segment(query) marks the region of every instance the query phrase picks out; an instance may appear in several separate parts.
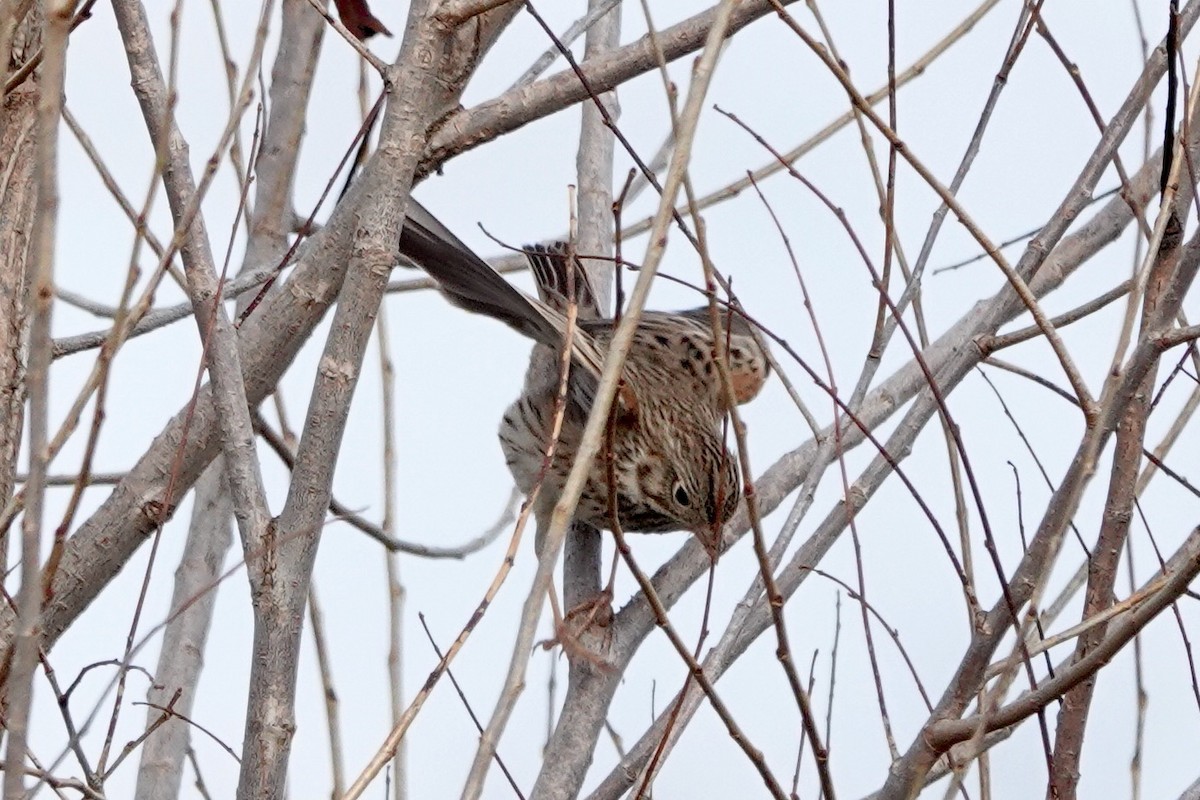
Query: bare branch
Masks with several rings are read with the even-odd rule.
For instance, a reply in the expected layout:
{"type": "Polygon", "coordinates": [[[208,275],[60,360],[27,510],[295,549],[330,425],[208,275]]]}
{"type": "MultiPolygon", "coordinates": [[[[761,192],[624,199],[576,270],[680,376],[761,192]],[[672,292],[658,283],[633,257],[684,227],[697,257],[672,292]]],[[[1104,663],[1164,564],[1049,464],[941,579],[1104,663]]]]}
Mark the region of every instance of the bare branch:
{"type": "MultiPolygon", "coordinates": [[[[576,163],[578,186],[578,239],[571,244],[580,252],[608,256],[613,252],[613,181],[615,144],[613,133],[605,127],[604,118],[592,101],[581,106],[582,121],[576,163]]],[[[568,535],[564,544],[563,577],[564,607],[573,609],[596,597],[601,592],[601,539],[599,531],[577,523],[568,535]]],[[[613,5],[605,0],[588,0],[589,16],[598,15],[586,34],[583,65],[602,57],[617,47],[620,41],[621,21],[620,7],[616,6],[602,14],[604,7],[613,5]]],[[[569,795],[579,776],[561,767],[569,761],[567,754],[554,751],[565,740],[552,735],[534,791],[558,796],[569,795]]],[[[613,271],[607,261],[582,259],[600,308],[611,306],[613,271]]],[[[572,683],[586,680],[594,667],[582,659],[571,659],[568,670],[568,692],[572,683]]],[[[608,119],[619,119],[620,110],[616,93],[608,93],[596,99],[606,106],[608,119]]]]}
{"type": "MultiPolygon", "coordinates": [[[[431,171],[452,157],[559,109],[589,98],[589,93],[572,70],[568,69],[526,87],[512,90],[492,100],[449,116],[431,140],[422,161],[422,172],[431,171]]],[[[597,93],[605,92],[634,77],[657,67],[655,49],[648,35],[635,42],[617,49],[607,56],[595,60],[585,72],[590,88],[597,93]]],[[[719,5],[658,33],[662,51],[668,60],[674,60],[700,49],[719,18],[719,5]]],[[[771,11],[768,0],[746,0],[737,4],[723,33],[728,37],[771,11]]]]}
{"type": "MultiPolygon", "coordinates": [[[[42,3],[39,9],[30,11],[22,24],[34,37],[42,27],[45,56],[39,75],[36,123],[36,207],[22,304],[31,316],[25,379],[29,402],[29,481],[25,484],[26,506],[22,522],[20,584],[16,597],[15,641],[0,670],[5,698],[6,765],[3,781],[4,798],[18,798],[24,794],[24,776],[32,698],[32,680],[40,652],[43,591],[40,572],[45,478],[49,462],[48,429],[50,394],[51,318],[58,207],[58,134],[65,70],[66,42],[71,20],[71,3],[62,0],[42,3]]],[[[0,51],[6,60],[10,57],[7,47],[0,51]]]]}
{"type": "MultiPolygon", "coordinates": [[[[155,706],[164,704],[179,692],[172,708],[186,717],[192,713],[203,657],[217,597],[215,590],[225,558],[233,539],[233,512],[221,462],[217,461],[207,469],[198,483],[184,550],[176,575],[167,623],[165,627],[155,679],[147,694],[147,701],[155,706]]],[[[190,742],[190,726],[172,721],[147,740],[142,751],[135,794],[137,800],[178,797],[183,769],[183,759],[190,742]]],[[[152,708],[147,711],[147,727],[160,715],[152,708]]]]}
{"type": "MultiPolygon", "coordinates": [[[[198,211],[192,218],[180,250],[188,280],[188,289],[205,349],[222,436],[222,448],[237,521],[246,547],[259,547],[270,517],[260,467],[257,461],[236,331],[221,302],[221,281],[217,273],[202,215],[198,211]]],[[[185,222],[188,209],[197,203],[197,188],[191,173],[188,147],[172,116],[167,88],[158,64],[144,9],[133,0],[123,0],[114,7],[129,61],[134,87],[153,141],[166,143],[167,166],[163,174],[168,200],[177,226],[185,222]]],[[[238,106],[232,111],[223,139],[230,138],[249,102],[251,82],[265,44],[269,2],[264,6],[254,50],[238,106]]]]}
{"type": "MultiPolygon", "coordinates": [[[[427,9],[416,3],[401,52],[390,73],[406,91],[392,95],[381,119],[379,147],[356,183],[365,201],[355,209],[347,276],[320,362],[296,456],[296,464],[285,505],[269,534],[274,555],[269,563],[251,566],[251,579],[256,591],[254,650],[246,730],[247,756],[242,766],[238,795],[242,799],[282,796],[294,723],[294,691],[301,618],[323,521],[330,500],[334,466],[368,339],[392,269],[412,180],[425,142],[426,120],[438,117],[455,104],[471,71],[467,66],[476,48],[473,36],[465,49],[450,32],[426,16],[427,9]]],[[[498,12],[487,21],[494,26],[483,41],[490,42],[510,17],[498,12]]],[[[352,195],[342,201],[355,205],[352,195]]]]}

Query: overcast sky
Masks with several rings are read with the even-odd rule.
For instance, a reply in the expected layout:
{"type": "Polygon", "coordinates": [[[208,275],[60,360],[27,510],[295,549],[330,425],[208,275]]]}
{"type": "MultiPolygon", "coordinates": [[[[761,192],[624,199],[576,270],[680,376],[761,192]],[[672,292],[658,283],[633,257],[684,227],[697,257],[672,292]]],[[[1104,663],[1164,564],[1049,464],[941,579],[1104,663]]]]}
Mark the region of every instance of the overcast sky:
{"type": "MultiPolygon", "coordinates": [[[[519,387],[529,344],[500,324],[453,309],[433,292],[389,296],[386,308],[397,377],[399,537],[440,546],[464,542],[494,523],[512,488],[494,432],[519,387]]],[[[1040,226],[1058,205],[1099,136],[1071,79],[1036,35],[1010,78],[960,201],[995,242],[1040,226]]],[[[816,58],[778,21],[768,17],[738,34],[724,52],[700,128],[690,177],[705,194],[770,161],[769,154],[712,106],[734,113],[782,151],[797,145],[848,109],[845,94],[816,58]]],[[[422,202],[484,256],[500,253],[478,226],[511,245],[565,232],[568,184],[573,184],[579,110],[573,107],[455,159],[415,191],[422,202]]],[[[935,702],[970,635],[957,582],[932,528],[894,477],[857,520],[869,598],[900,637],[935,702]]],[[[349,772],[356,775],[390,729],[386,686],[387,608],[381,547],[345,524],[327,526],[314,578],[330,633],[349,772]]],[[[776,175],[762,185],[796,251],[841,391],[848,394],[862,366],[878,303],[868,275],[840,223],[797,180],[776,175]]],[[[1005,0],[898,97],[898,129],[911,151],[948,183],[973,130],[1012,33],[1021,3],[1005,0]]],[[[135,205],[145,197],[154,163],[109,5],[102,2],[71,38],[66,101],[135,205]]],[[[128,344],[116,362],[96,471],[127,469],[190,395],[200,357],[195,326],[186,321],[128,344]]],[[[706,214],[714,260],[733,280],[746,307],[822,372],[821,356],[792,268],[769,215],[751,190],[706,214]]],[[[64,127],[57,274],[61,286],[108,304],[118,300],[131,254],[131,228],[64,127]]],[[[1035,524],[1050,491],[986,383],[974,375],[951,396],[1007,569],[1021,554],[1013,468],[1021,475],[1026,525],[1035,524]]],[[[1143,797],[1174,797],[1194,779],[1200,719],[1177,624],[1166,614],[1143,637],[1149,705],[1143,797]]],[[[840,797],[854,798],[879,788],[889,763],[857,605],[843,594],[830,747],[840,797]]],[[[437,660],[416,619],[421,611],[442,646],[456,637],[501,562],[508,534],[465,562],[401,559],[406,599],[405,681],[411,696],[437,660]]],[[[1107,120],[1128,92],[1143,63],[1130,2],[1048,3],[1045,17],[1107,120]]],[[[241,742],[252,625],[245,574],[238,572],[222,586],[194,718],[238,751],[241,742]]],[[[296,209],[308,214],[358,127],[356,58],[332,33],[325,40],[296,182],[296,209]]],[[[779,776],[791,776],[800,724],[767,635],[719,684],[736,717],[779,776]]],[[[228,97],[208,2],[183,3],[178,116],[199,173],[227,120],[228,97]]],[[[411,798],[456,797],[475,749],[475,730],[448,682],[441,684],[409,734],[411,798]]],[[[663,797],[752,797],[765,795],[753,768],[705,707],[665,767],[656,790],[663,797]]],[[[1130,655],[1102,673],[1084,759],[1080,797],[1127,797],[1135,701],[1130,655]]],[[[797,168],[844,210],[877,265],[883,252],[878,203],[858,132],[851,125],[800,161],[797,168]]],[[[358,390],[335,482],[335,497],[376,521],[382,513],[379,369],[373,347],[358,390]]],[[[512,631],[533,572],[528,542],[508,582],[454,669],[478,714],[490,713],[510,654],[512,631]]],[[[144,549],[53,650],[53,666],[68,683],[85,664],[119,657],[148,553],[144,549]]],[[[990,374],[1051,476],[1059,479],[1080,433],[1080,415],[1049,392],[993,369],[990,374]]],[[[682,683],[686,670],[661,636],[652,634],[630,668],[612,708],[611,724],[631,744],[682,683]]],[[[814,699],[821,719],[826,714],[838,587],[811,579],[786,607],[794,654],[805,675],[816,651],[814,699]]],[[[860,90],[873,92],[887,81],[886,2],[825,3],[827,22],[860,90]]],[[[528,689],[499,751],[523,787],[533,783],[546,733],[546,678],[556,661],[562,697],[566,662],[541,650],[532,657],[528,689]]],[[[301,670],[291,796],[326,797],[329,775],[324,713],[310,646],[301,670]]],[[[745,412],[756,473],[809,438],[808,429],[776,379],[745,412]]],[[[938,334],[1002,284],[995,265],[983,261],[925,279],[924,308],[931,335],[938,334]]],[[[535,22],[522,13],[483,62],[463,101],[469,107],[506,89],[549,44],[535,22]]],[[[974,3],[925,0],[897,5],[896,65],[903,69],[958,23],[974,3]]],[[[1045,791],[1045,761],[1035,722],[1029,722],[992,759],[997,798],[1036,797],[1045,791]]],[[[668,128],[661,79],[652,73],[620,89],[621,128],[644,158],[653,153],[668,128]]],[[[956,531],[944,440],[935,422],[903,466],[946,530],[956,531]]],[[[898,745],[904,750],[927,713],[897,650],[877,626],[876,646],[898,745]]],[[[1134,241],[1128,231],[1045,303],[1052,314],[1093,296],[1129,276],[1134,241]]],[[[1123,307],[1120,303],[1063,333],[1093,391],[1105,377],[1123,307]]],[[[914,260],[938,200],[910,169],[897,173],[896,231],[914,260]]],[[[1144,511],[1165,553],[1195,525],[1196,501],[1166,485],[1150,491],[1144,511]]],[[[190,497],[164,533],[142,631],[164,617],[190,509],[190,497]]],[[[720,561],[711,619],[718,634],[757,569],[747,540],[720,561]]],[[[290,421],[300,428],[326,326],[320,327],[283,382],[290,421]]],[[[215,252],[224,253],[237,204],[237,185],[225,168],[203,206],[215,252]]],[[[232,797],[239,769],[229,755],[199,734],[193,738],[212,797],[232,797]]],[[[54,369],[52,420],[58,423],[93,362],[89,354],[65,358],[54,369]]],[[[222,2],[234,59],[242,67],[249,56],[258,4],[222,2]]],[[[931,269],[977,255],[977,246],[959,225],[949,221],[933,249],[931,269]]],[[[42,686],[33,750],[47,760],[58,753],[62,727],[42,686]]],[[[687,533],[632,538],[639,562],[651,569],[678,548],[687,533]]],[[[1065,385],[1045,346],[1037,340],[1004,355],[1065,385]]],[[[701,588],[676,605],[671,618],[690,642],[696,638],[703,602],[701,588]]],[[[820,566],[845,581],[856,581],[854,549],[847,535],[820,566]]],[[[799,542],[842,494],[835,469],[823,481],[799,542]]],[[[823,424],[832,418],[828,400],[794,364],[788,373],[823,424]]],[[[105,322],[58,304],[55,335],[100,329],[105,322]]],[[[663,271],[696,280],[698,261],[676,235],[663,271]]],[[[283,505],[287,474],[266,448],[260,448],[275,512],[283,505]]],[[[110,676],[103,668],[89,673],[71,706],[82,717],[110,676]]],[[[660,281],[651,298],[653,308],[695,305],[695,295],[660,281]]],[[[677,0],[650,4],[662,28],[705,6],[677,0]]],[[[1093,488],[1076,521],[1092,541],[1104,493],[1093,488]]],[[[560,32],[583,11],[581,1],[539,8],[560,32]]],[[[375,0],[374,11],[394,32],[404,30],[405,4],[375,0]]],[[[1149,40],[1165,33],[1165,3],[1141,3],[1149,40]]],[[[169,3],[149,3],[161,57],[167,51],[169,3]]],[[[986,606],[995,600],[996,582],[977,540],[977,570],[986,606]]],[[[1199,443],[1193,428],[1176,447],[1175,466],[1187,474],[1199,443]]],[[[140,706],[123,712],[118,744],[136,735],[145,718],[140,706]]],[[[884,357],[880,379],[912,356],[899,336],[884,357]]],[[[639,4],[625,4],[625,42],[646,31],[639,4]]],[[[1134,527],[1140,578],[1154,562],[1143,527],[1134,527]]],[[[1130,171],[1142,163],[1141,126],[1121,150],[1130,171]]],[[[600,740],[592,781],[617,763],[613,746],[600,740]]],[[[51,471],[70,472],[80,462],[81,440],[67,447],[51,471]]],[[[132,763],[108,785],[110,798],[132,792],[132,763]]],[[[171,226],[160,196],[151,223],[164,240],[171,226]]],[[[650,214],[657,199],[646,195],[625,213],[630,221],[650,214]]],[[[862,447],[846,459],[851,481],[873,453],[862,447]]],[[[672,77],[686,92],[691,57],[671,66],[672,77]]],[[[370,49],[391,61],[400,42],[382,38],[370,49]]],[[[79,519],[104,500],[106,488],[88,491],[79,519]]],[[[1148,442],[1157,442],[1172,415],[1152,419],[1148,442]]],[[[1180,606],[1195,641],[1197,614],[1191,600],[1180,606]]],[[[511,796],[495,771],[485,796],[511,796]]],[[[624,573],[616,589],[618,608],[633,590],[624,573]]],[[[1075,547],[1051,593],[1083,556],[1075,547]]],[[[644,236],[625,245],[635,262],[646,249],[644,236]]],[[[793,12],[811,32],[818,29],[802,3],[793,12]]],[[[131,696],[143,700],[146,680],[133,674],[131,696]]],[[[157,641],[136,662],[153,670],[157,641]]],[[[1167,396],[1165,408],[1178,408],[1189,387],[1167,396]]],[[[618,154],[617,186],[631,162],[618,154]]],[[[1078,602],[1057,628],[1078,622],[1078,602]]],[[[768,519],[768,536],[784,521],[782,512],[768,519]]],[[[158,302],[183,299],[169,286],[158,302]]],[[[1163,116],[1159,92],[1154,137],[1163,116]]]]}

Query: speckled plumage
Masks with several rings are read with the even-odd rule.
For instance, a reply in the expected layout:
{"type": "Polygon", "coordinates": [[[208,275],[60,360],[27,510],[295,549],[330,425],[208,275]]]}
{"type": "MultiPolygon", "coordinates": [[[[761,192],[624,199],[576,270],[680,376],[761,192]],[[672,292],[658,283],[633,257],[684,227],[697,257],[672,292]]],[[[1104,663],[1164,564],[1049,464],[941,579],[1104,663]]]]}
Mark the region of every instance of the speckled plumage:
{"type": "MultiPolygon", "coordinates": [[[[732,516],[741,495],[736,460],[723,444],[722,423],[724,411],[707,308],[682,313],[645,312],[640,319],[624,368],[625,391],[615,421],[612,439],[617,516],[623,531],[656,532],[689,529],[708,540],[716,525],[732,516]]],[[[541,475],[559,385],[560,361],[557,350],[540,344],[534,347],[522,393],[502,418],[499,435],[508,466],[521,490],[529,494],[541,475]]],[[[554,460],[547,471],[537,512],[550,511],[571,467],[587,419],[594,376],[576,367],[571,374],[565,412],[554,460]]],[[[747,329],[736,327],[729,343],[731,371],[744,392],[743,401],[755,395],[767,376],[767,365],[759,346],[747,329]]],[[[560,249],[532,248],[528,251],[542,301],[559,312],[566,312],[566,259],[560,249]]],[[[599,528],[611,528],[606,457],[602,452],[593,462],[576,513],[577,519],[599,528]]],[[[598,352],[606,353],[614,328],[613,321],[602,317],[583,270],[576,265],[574,281],[579,311],[579,336],[587,337],[598,352]]]]}
{"type": "MultiPolygon", "coordinates": [[[[617,517],[622,530],[633,532],[691,531],[710,544],[717,526],[734,514],[741,494],[735,456],[725,447],[722,426],[726,408],[715,363],[716,351],[707,307],[680,312],[643,312],[626,359],[612,438],[617,517]]],[[[614,321],[603,317],[582,267],[573,260],[570,286],[577,301],[578,321],[564,415],[553,461],[542,476],[560,378],[560,359],[568,294],[568,262],[561,247],[527,249],[541,300],[523,295],[483,262],[419,205],[413,205],[401,241],[401,252],[427,270],[454,304],[498,318],[536,341],[521,394],[503,416],[498,436],[517,486],[527,494],[542,480],[536,512],[542,522],[556,503],[582,437],[598,377],[614,330],[614,321]]],[[[759,392],[769,373],[765,354],[745,321],[735,317],[730,324],[727,357],[738,403],[746,402],[759,392]]],[[[603,452],[594,460],[576,512],[576,519],[601,529],[611,528],[606,460],[603,452]]]]}

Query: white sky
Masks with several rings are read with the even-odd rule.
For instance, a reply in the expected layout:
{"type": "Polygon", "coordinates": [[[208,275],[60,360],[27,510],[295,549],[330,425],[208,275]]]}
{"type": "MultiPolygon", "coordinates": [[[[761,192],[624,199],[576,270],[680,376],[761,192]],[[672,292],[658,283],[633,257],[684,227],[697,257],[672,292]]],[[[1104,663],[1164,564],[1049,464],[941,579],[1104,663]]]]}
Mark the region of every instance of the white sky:
{"type": "MultiPolygon", "coordinates": [[[[400,537],[444,546],[469,539],[494,522],[511,486],[494,435],[500,414],[517,392],[529,345],[494,321],[469,317],[429,292],[386,300],[397,370],[400,537]]],[[[1098,138],[1097,129],[1073,85],[1044,42],[1034,36],[1010,79],[960,201],[994,241],[1040,226],[1058,204],[1098,138]]],[[[737,35],[720,62],[690,173],[699,193],[710,191],[769,161],[768,153],[710,106],[729,110],[786,151],[847,109],[845,94],[810,52],[778,21],[768,18],[737,35]]],[[[475,224],[514,245],[565,231],[580,112],[570,109],[457,158],[416,192],[421,201],[485,256],[497,251],[475,224]]],[[[869,597],[900,636],[935,701],[969,636],[954,576],[936,537],[903,486],[893,477],[858,519],[869,597]]],[[[332,524],[322,540],[315,581],[329,627],[349,774],[356,774],[389,730],[385,662],[387,605],[380,547],[347,525],[332,524]]],[[[877,306],[868,276],[839,223],[797,181],[777,175],[763,186],[795,247],[841,387],[847,394],[862,364],[877,306]]],[[[899,96],[899,131],[913,152],[947,183],[971,135],[1021,5],[1008,0],[899,96]]],[[[153,159],[109,6],[103,2],[70,40],[67,101],[136,205],[146,192],[153,159]]],[[[128,344],[116,362],[96,471],[127,469],[190,394],[200,354],[194,324],[186,321],[128,344]]],[[[820,370],[821,359],[791,268],[768,215],[751,190],[708,213],[708,232],[717,266],[732,276],[745,305],[820,370]]],[[[64,127],[57,274],[61,286],[108,303],[117,301],[131,252],[130,228],[64,127]]],[[[1143,797],[1173,797],[1193,780],[1200,719],[1177,626],[1166,614],[1143,637],[1149,706],[1143,797]]],[[[1007,570],[1020,553],[1011,462],[1021,471],[1026,528],[1035,526],[1049,492],[985,383],[973,375],[949,401],[972,455],[1007,570]]],[[[831,749],[839,796],[853,799],[879,787],[889,766],[857,606],[843,595],[831,749]]],[[[452,641],[500,564],[507,536],[463,563],[401,559],[407,593],[405,679],[410,694],[436,662],[415,617],[422,611],[442,646],[452,641]]],[[[1130,3],[1047,4],[1046,19],[1107,119],[1126,94],[1142,64],[1130,3]]],[[[252,623],[245,576],[240,572],[222,586],[194,718],[238,750],[242,735],[252,623]]],[[[342,40],[328,32],[297,178],[297,209],[307,214],[357,128],[356,59],[342,40]]],[[[717,686],[781,780],[790,781],[800,726],[768,633],[717,686]]],[[[178,116],[199,173],[225,123],[228,101],[208,3],[184,3],[178,116]]],[[[754,770],[706,707],[668,761],[655,790],[668,797],[765,797],[754,770]]],[[[1081,797],[1127,797],[1134,717],[1132,658],[1122,654],[1101,677],[1082,766],[1081,797]]],[[[476,733],[448,682],[442,682],[409,735],[411,798],[456,797],[474,751],[476,733]]],[[[490,714],[510,654],[512,630],[532,574],[532,548],[526,543],[516,569],[454,668],[478,715],[490,714]]],[[[797,166],[845,211],[878,265],[883,260],[878,206],[857,131],[847,127],[797,166]]],[[[119,657],[148,553],[145,549],[53,649],[51,663],[67,683],[84,664],[119,657]]],[[[375,520],[382,512],[377,351],[372,348],[358,391],[335,483],[335,496],[375,520]]],[[[631,666],[612,709],[611,722],[630,745],[681,684],[686,671],[660,635],[653,633],[631,666]]],[[[992,376],[1055,481],[1060,477],[1080,432],[1080,415],[1047,392],[992,370],[992,376]]],[[[875,91],[887,78],[886,2],[826,3],[827,21],[861,91],[875,91]]],[[[311,646],[305,646],[291,774],[292,797],[327,797],[329,774],[324,715],[311,646]]],[[[814,578],[787,606],[793,652],[804,672],[818,650],[814,702],[825,717],[836,586],[814,578]]],[[[532,657],[528,689],[499,751],[524,788],[532,785],[545,736],[546,677],[557,660],[562,697],[566,663],[540,651],[532,657]]],[[[777,380],[745,411],[756,472],[805,440],[808,431],[777,380]]],[[[481,66],[465,97],[468,107],[504,90],[548,44],[533,20],[521,14],[481,66]]],[[[995,265],[981,262],[925,281],[925,312],[934,336],[1002,283],[995,265]]],[[[1045,759],[1033,721],[993,753],[996,798],[1034,797],[1045,791],[1045,759]]],[[[897,66],[902,69],[954,26],[973,4],[927,0],[897,4],[897,66]]],[[[646,158],[666,131],[661,80],[650,74],[621,89],[621,128],[646,158]]],[[[935,423],[903,465],[947,531],[956,530],[943,441],[935,423]]],[[[905,750],[926,713],[887,635],[874,628],[897,744],[905,750]]],[[[1093,391],[1101,386],[1123,308],[1120,303],[1063,333],[1093,391]]],[[[1045,307],[1058,313],[1127,277],[1134,243],[1129,235],[1083,268],[1045,307]]],[[[1155,483],[1142,506],[1165,553],[1195,524],[1196,501],[1167,483],[1155,483]]],[[[897,230],[914,261],[937,198],[903,165],[898,171],[897,230]]],[[[191,503],[185,503],[164,535],[142,630],[164,617],[191,503]]],[[[721,561],[712,616],[715,637],[756,570],[747,540],[721,561]]],[[[238,193],[225,169],[203,208],[216,252],[224,252],[238,193]]],[[[300,426],[324,326],[283,381],[292,425],[300,426]]],[[[238,766],[204,736],[195,736],[200,762],[213,797],[233,796],[238,766]]],[[[59,420],[91,365],[91,354],[61,360],[53,375],[53,420],[59,420]]],[[[258,4],[223,2],[235,62],[248,59],[258,4]]],[[[33,751],[49,761],[63,741],[61,722],[41,685],[33,751]]],[[[949,222],[937,242],[930,268],[973,256],[977,248],[959,224],[949,222]]],[[[676,550],[686,534],[633,538],[639,563],[650,569],[676,550]]],[[[1040,341],[1004,355],[1066,384],[1040,341]]],[[[676,626],[694,642],[704,598],[695,590],[671,612],[676,626]]],[[[1182,378],[1151,422],[1149,442],[1157,442],[1190,387],[1182,378]]],[[[676,234],[663,269],[694,279],[699,264],[676,234]]],[[[810,533],[841,493],[832,470],[798,539],[810,533]]],[[[854,549],[845,536],[821,567],[853,583],[854,549]]],[[[58,304],[56,335],[92,330],[104,323],[58,304]]],[[[1099,480],[1076,518],[1086,540],[1093,540],[1103,495],[1099,480]]],[[[275,511],[282,507],[286,477],[267,448],[260,448],[275,511]]],[[[71,707],[82,718],[112,671],[90,672],[71,707]]],[[[827,401],[794,364],[788,373],[824,423],[830,419],[827,401]]],[[[696,12],[703,3],[652,3],[658,28],[696,12]]],[[[976,520],[976,565],[986,606],[996,597],[976,520]]],[[[583,11],[575,2],[538,6],[559,31],[583,11]]],[[[695,304],[688,293],[663,283],[651,298],[657,308],[695,304]]],[[[1141,3],[1152,43],[1165,32],[1165,3],[1141,3]]],[[[168,48],[168,3],[150,3],[160,57],[168,48]]],[[[376,0],[374,10],[394,32],[404,30],[405,6],[376,0]]],[[[1188,474],[1198,442],[1193,428],[1169,461],[1188,474]]],[[[133,759],[108,785],[110,798],[133,792],[133,759]]],[[[1153,561],[1143,526],[1134,525],[1140,579],[1153,561]]],[[[625,5],[626,42],[645,31],[639,4],[625,5]]],[[[137,735],[145,711],[124,711],[117,743],[137,735]]],[[[592,782],[616,763],[612,745],[600,740],[592,782]]],[[[881,379],[909,357],[899,336],[885,356],[881,379]]],[[[58,458],[54,473],[74,470],[82,448],[76,441],[58,458]]],[[[1140,129],[1121,150],[1131,170],[1141,163],[1140,129]]],[[[151,223],[164,240],[171,228],[160,196],[151,223]]],[[[846,459],[852,480],[873,453],[862,447],[846,459]]],[[[495,769],[485,796],[512,796],[495,769]]],[[[399,41],[375,40],[371,49],[390,61],[399,41]]],[[[1195,603],[1180,605],[1194,642],[1197,635],[1195,603]]],[[[690,57],[672,66],[673,77],[685,91],[690,57]]],[[[103,500],[106,488],[88,492],[79,519],[103,500]]],[[[646,196],[626,216],[639,219],[654,207],[646,196]]],[[[144,676],[133,674],[131,698],[143,699],[144,676]]],[[[1063,563],[1073,570],[1080,553],[1070,542],[1063,563]]],[[[793,13],[814,33],[812,17],[797,3],[793,13]]],[[[136,662],[153,670],[156,642],[136,662]]],[[[638,261],[646,241],[628,242],[627,253],[638,261]]],[[[816,796],[807,765],[801,796],[816,796]]],[[[1079,620],[1077,603],[1057,628],[1079,620]]],[[[632,591],[623,574],[617,605],[632,591]]],[[[618,186],[630,161],[618,155],[618,186]]],[[[182,298],[168,287],[160,303],[182,298]]]]}

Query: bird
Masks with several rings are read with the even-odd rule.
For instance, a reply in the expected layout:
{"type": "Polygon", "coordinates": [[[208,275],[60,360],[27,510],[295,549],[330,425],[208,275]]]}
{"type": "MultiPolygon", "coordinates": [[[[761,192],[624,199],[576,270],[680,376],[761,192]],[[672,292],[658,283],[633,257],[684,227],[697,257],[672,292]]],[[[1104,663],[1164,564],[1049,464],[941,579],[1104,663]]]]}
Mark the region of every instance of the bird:
{"type": "MultiPolygon", "coordinates": [[[[675,312],[646,311],[640,316],[623,368],[610,434],[612,475],[604,448],[593,460],[573,519],[601,530],[619,527],[622,532],[653,533],[689,530],[710,550],[718,548],[721,526],[734,515],[742,494],[737,460],[725,443],[723,420],[729,409],[718,376],[716,358],[726,358],[737,403],[749,402],[762,388],[770,373],[766,349],[747,321],[740,316],[722,315],[721,341],[715,339],[707,306],[675,312]]],[[[520,291],[494,270],[421,205],[411,198],[399,245],[400,254],[429,273],[451,304],[495,318],[535,341],[521,393],[503,415],[499,429],[500,444],[517,487],[528,496],[540,485],[533,511],[538,522],[537,549],[574,461],[617,322],[603,313],[584,268],[563,243],[524,248],[539,292],[537,299],[520,291]],[[568,306],[577,308],[577,328],[571,337],[571,362],[559,432],[552,460],[546,458],[560,388],[562,353],[566,342],[568,306]]]]}

